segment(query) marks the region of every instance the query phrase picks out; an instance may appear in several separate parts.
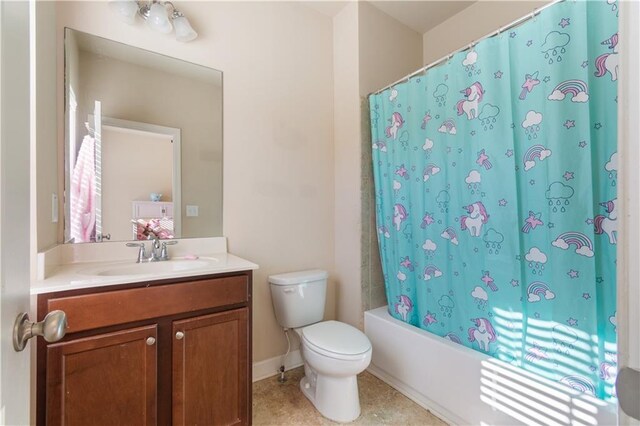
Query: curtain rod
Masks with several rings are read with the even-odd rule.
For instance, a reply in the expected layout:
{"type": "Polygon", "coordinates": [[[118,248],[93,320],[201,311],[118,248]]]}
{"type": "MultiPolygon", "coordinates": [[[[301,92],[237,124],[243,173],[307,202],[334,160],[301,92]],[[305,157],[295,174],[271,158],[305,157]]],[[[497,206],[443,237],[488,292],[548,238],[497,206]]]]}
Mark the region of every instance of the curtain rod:
{"type": "Polygon", "coordinates": [[[555,0],[535,10],[531,13],[519,18],[512,22],[474,41],[468,45],[464,46],[417,70],[394,82],[374,92],[370,93],[367,97],[378,94],[400,83],[407,81],[411,78],[432,68],[450,59],[457,54],[473,48],[478,43],[486,39],[499,35],[504,32],[526,22],[535,17],[542,11],[554,5],[566,1],[564,0],[555,0]]]}

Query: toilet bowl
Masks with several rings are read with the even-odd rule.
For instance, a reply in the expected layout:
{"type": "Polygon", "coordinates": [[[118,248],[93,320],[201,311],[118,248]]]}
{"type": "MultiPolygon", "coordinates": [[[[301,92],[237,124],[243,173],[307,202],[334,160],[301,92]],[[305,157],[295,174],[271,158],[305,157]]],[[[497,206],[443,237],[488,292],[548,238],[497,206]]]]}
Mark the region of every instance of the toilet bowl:
{"type": "Polygon", "coordinates": [[[305,366],[305,375],[299,384],[303,393],[323,416],[338,422],[349,422],[358,418],[360,414],[360,409],[357,380],[357,375],[367,368],[371,360],[371,345],[367,337],[359,330],[349,325],[335,321],[326,321],[295,330],[301,338],[302,348],[302,354],[305,366]]]}
{"type": "Polygon", "coordinates": [[[323,416],[338,422],[349,422],[357,419],[360,414],[360,408],[357,381],[357,375],[367,368],[371,360],[372,345],[366,335],[354,327],[337,321],[323,321],[327,280],[328,274],[321,270],[311,270],[269,276],[269,281],[276,319],[285,330],[294,329],[300,338],[305,374],[300,383],[300,387],[303,393],[323,416]]]}

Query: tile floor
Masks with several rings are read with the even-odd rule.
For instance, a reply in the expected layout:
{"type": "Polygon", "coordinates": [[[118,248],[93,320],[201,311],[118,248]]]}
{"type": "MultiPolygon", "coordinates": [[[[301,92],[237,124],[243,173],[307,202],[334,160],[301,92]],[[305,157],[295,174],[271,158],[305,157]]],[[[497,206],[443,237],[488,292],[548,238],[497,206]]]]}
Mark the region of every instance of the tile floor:
{"type": "MultiPolygon", "coordinates": [[[[287,382],[280,384],[275,376],[253,384],[253,425],[281,426],[286,425],[327,425],[338,424],[321,416],[299,390],[299,382],[304,373],[302,367],[287,372],[287,382]]],[[[361,407],[362,411],[361,415],[352,425],[422,425],[447,426],[444,422],[368,372],[364,372],[358,376],[361,407]]]]}

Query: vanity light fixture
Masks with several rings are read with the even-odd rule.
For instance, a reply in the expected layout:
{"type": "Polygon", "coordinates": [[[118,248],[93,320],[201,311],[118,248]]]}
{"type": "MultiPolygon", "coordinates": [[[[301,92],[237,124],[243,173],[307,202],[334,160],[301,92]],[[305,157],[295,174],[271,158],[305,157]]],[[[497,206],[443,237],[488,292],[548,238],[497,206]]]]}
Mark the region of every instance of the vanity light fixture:
{"type": "Polygon", "coordinates": [[[168,1],[154,0],[147,1],[137,0],[118,0],[109,2],[110,9],[124,22],[128,24],[135,24],[135,20],[137,14],[145,20],[150,28],[161,33],[168,34],[174,29],[176,38],[179,42],[187,42],[195,39],[198,35],[196,31],[192,28],[188,20],[183,13],[176,9],[172,2],[168,1]]]}

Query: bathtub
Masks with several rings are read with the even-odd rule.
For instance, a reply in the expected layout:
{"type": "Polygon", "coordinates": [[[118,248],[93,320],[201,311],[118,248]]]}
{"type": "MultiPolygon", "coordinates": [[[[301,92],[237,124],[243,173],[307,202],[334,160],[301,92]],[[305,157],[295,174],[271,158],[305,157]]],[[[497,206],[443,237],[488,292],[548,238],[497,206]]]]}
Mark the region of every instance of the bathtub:
{"type": "Polygon", "coordinates": [[[404,323],[390,316],[386,306],[365,312],[365,332],[373,346],[372,360],[369,371],[420,405],[451,424],[505,425],[526,424],[582,425],[617,425],[617,404],[600,400],[506,363],[404,323]]]}

